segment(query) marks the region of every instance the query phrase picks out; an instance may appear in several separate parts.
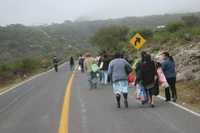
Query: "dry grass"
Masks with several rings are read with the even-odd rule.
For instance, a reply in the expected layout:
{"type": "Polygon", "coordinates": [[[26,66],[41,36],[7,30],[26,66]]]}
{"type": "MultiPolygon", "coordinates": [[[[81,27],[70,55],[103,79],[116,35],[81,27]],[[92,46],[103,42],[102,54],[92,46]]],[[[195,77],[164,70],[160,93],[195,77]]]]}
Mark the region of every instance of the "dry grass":
{"type": "MultiPolygon", "coordinates": [[[[197,112],[200,112],[200,80],[192,80],[190,81],[181,81],[177,82],[177,87],[178,99],[177,103],[178,103],[191,109],[197,112]]],[[[161,94],[163,97],[164,93],[164,90],[161,90],[161,94]]]]}

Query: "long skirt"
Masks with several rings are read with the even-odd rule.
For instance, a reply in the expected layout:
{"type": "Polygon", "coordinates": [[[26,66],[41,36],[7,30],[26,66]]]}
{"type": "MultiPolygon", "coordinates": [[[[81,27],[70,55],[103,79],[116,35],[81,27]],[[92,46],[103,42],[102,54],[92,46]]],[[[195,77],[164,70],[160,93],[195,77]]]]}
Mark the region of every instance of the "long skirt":
{"type": "Polygon", "coordinates": [[[121,81],[117,81],[113,82],[113,93],[115,94],[128,93],[128,81],[126,80],[119,80],[121,81]]]}

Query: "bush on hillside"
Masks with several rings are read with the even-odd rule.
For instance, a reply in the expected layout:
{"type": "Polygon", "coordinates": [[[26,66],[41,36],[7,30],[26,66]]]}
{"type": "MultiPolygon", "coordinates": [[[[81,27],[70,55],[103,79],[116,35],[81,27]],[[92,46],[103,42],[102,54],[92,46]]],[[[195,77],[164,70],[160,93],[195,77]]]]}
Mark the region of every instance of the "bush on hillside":
{"type": "Polygon", "coordinates": [[[10,63],[2,63],[0,66],[0,83],[3,82],[4,82],[9,79],[12,79],[13,77],[12,71],[10,70],[12,70],[9,64],[10,63]]]}
{"type": "Polygon", "coordinates": [[[26,58],[22,58],[24,59],[19,59],[13,62],[12,68],[13,66],[13,70],[15,73],[24,74],[29,74],[33,72],[41,67],[40,65],[40,61],[36,59],[26,58]]]}
{"type": "Polygon", "coordinates": [[[184,26],[182,22],[172,22],[168,24],[167,25],[166,27],[167,31],[172,32],[170,33],[176,32],[182,28],[184,27],[182,26],[184,26]]]}
{"type": "Polygon", "coordinates": [[[0,83],[3,83],[14,79],[18,77],[18,76],[23,77],[25,75],[31,74],[32,73],[41,68],[40,61],[41,60],[29,58],[25,58],[23,59],[18,59],[14,61],[5,62],[0,64],[0,83]]]}
{"type": "Polygon", "coordinates": [[[129,39],[127,39],[129,32],[129,28],[125,26],[107,26],[109,27],[104,27],[98,30],[94,35],[93,37],[92,35],[90,42],[96,46],[102,51],[110,51],[108,50],[113,51],[117,51],[122,49],[124,47],[120,45],[122,41],[123,42],[125,42],[129,39]]]}
{"type": "Polygon", "coordinates": [[[200,25],[200,18],[196,16],[192,15],[188,16],[184,16],[183,15],[182,20],[185,26],[190,27],[197,26],[195,25],[200,25]]]}
{"type": "Polygon", "coordinates": [[[149,39],[153,37],[153,31],[150,29],[142,29],[134,31],[131,33],[131,36],[133,36],[137,33],[140,33],[145,39],[149,39]]]}

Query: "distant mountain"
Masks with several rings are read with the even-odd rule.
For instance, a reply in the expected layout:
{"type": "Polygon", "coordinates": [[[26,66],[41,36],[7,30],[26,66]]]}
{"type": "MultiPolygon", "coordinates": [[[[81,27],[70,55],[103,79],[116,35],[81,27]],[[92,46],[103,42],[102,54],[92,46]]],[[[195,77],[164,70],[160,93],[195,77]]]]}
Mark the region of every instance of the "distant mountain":
{"type": "Polygon", "coordinates": [[[47,56],[47,55],[51,56],[57,54],[60,56],[64,56],[76,53],[78,54],[85,51],[94,51],[93,47],[88,43],[89,37],[93,35],[99,28],[110,25],[124,25],[130,27],[131,29],[144,28],[154,28],[159,25],[164,25],[172,21],[180,20],[182,16],[185,16],[193,14],[200,17],[200,12],[195,13],[181,14],[174,14],[158,15],[142,17],[130,17],[118,19],[101,20],[91,21],[84,21],[83,17],[80,21],[76,21],[74,22],[70,21],[66,21],[60,24],[54,24],[43,26],[24,26],[19,24],[9,25],[5,27],[0,27],[0,60],[7,59],[13,59],[18,57],[31,56],[47,56]]]}

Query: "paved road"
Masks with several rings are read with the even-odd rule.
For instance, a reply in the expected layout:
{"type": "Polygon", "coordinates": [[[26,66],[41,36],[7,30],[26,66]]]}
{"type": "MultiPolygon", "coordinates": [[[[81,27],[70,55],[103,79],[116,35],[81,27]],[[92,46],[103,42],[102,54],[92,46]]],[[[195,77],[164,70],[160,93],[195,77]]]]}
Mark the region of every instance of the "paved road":
{"type": "MultiPolygon", "coordinates": [[[[132,95],[134,89],[130,89],[129,103],[130,105],[129,109],[121,108],[123,109],[117,109],[115,103],[113,94],[110,86],[105,86],[98,89],[89,91],[87,81],[86,75],[79,72],[77,72],[75,76],[72,91],[69,118],[69,133],[199,133],[200,129],[200,118],[182,110],[172,105],[159,100],[157,102],[157,106],[153,109],[139,104],[132,95]]],[[[0,133],[58,133],[59,126],[62,107],[66,86],[66,84],[71,74],[69,70],[68,66],[64,66],[58,73],[50,72],[31,81],[7,93],[0,96],[0,133]]]]}
{"type": "Polygon", "coordinates": [[[57,133],[59,125],[60,117],[63,101],[64,94],[68,78],[70,77],[71,73],[68,69],[68,65],[61,68],[58,73],[53,71],[48,73],[22,85],[22,86],[18,87],[7,93],[0,96],[0,133],[57,133]]]}
{"type": "Polygon", "coordinates": [[[87,77],[79,72],[76,76],[72,93],[71,99],[70,122],[69,120],[70,128],[70,133],[200,133],[200,118],[182,110],[182,109],[176,107],[161,100],[157,100],[156,108],[150,108],[147,106],[143,106],[138,103],[133,96],[133,89],[130,89],[129,102],[130,106],[129,109],[121,108],[123,109],[117,109],[115,103],[114,97],[110,86],[106,87],[101,87],[98,89],[90,91],[88,90],[87,77]]]}

